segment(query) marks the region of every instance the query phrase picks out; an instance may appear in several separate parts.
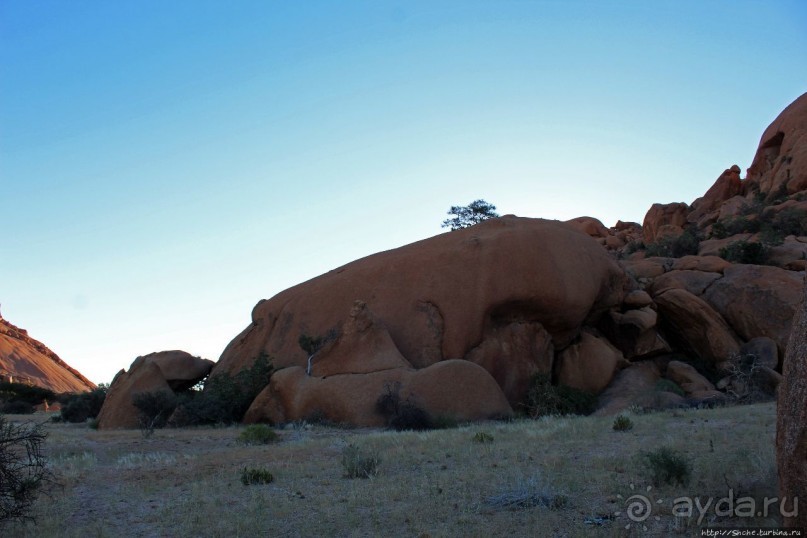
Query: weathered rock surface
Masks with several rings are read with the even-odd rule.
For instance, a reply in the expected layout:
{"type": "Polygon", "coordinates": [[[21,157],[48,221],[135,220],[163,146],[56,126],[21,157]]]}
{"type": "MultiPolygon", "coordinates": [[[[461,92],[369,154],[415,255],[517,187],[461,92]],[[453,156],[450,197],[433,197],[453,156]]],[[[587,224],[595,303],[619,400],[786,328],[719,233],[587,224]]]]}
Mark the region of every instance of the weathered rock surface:
{"type": "Polygon", "coordinates": [[[651,294],[655,296],[671,289],[683,289],[694,295],[699,296],[714,282],[723,276],[718,273],[695,270],[672,270],[654,279],[650,287],[651,294]]]}
{"type": "Polygon", "coordinates": [[[515,407],[524,402],[531,380],[535,374],[551,374],[553,365],[554,349],[551,336],[539,323],[514,322],[506,326],[494,328],[481,343],[467,354],[465,359],[481,366],[492,375],[502,389],[511,405],[515,407]]]}
{"type": "Polygon", "coordinates": [[[687,351],[707,361],[719,363],[727,360],[739,350],[740,343],[734,333],[719,314],[702,299],[682,289],[670,289],[654,297],[665,324],[665,332],[687,351]]]}
{"type": "Polygon", "coordinates": [[[181,350],[172,350],[152,353],[143,356],[137,357],[130,368],[130,370],[142,362],[153,362],[159,367],[163,376],[174,391],[180,391],[188,389],[209,374],[215,363],[208,359],[201,359],[181,350]]]}
{"type": "Polygon", "coordinates": [[[756,189],[764,193],[775,193],[781,191],[793,194],[807,189],[807,92],[786,107],[764,132],[762,136],[752,164],[748,169],[746,191],[750,192],[756,189]]]}
{"type": "MultiPolygon", "coordinates": [[[[793,323],[793,335],[790,340],[783,362],[782,379],[778,389],[777,435],[776,439],[780,497],[787,498],[790,507],[796,497],[802,502],[807,498],[807,300],[803,300],[797,311],[797,316],[793,323]]],[[[800,508],[798,516],[783,519],[785,526],[807,528],[807,510],[800,508]]]]}
{"type": "Polygon", "coordinates": [[[568,347],[559,354],[556,372],[558,383],[564,385],[595,394],[599,393],[608,386],[619,366],[625,362],[621,352],[612,345],[605,339],[586,332],[582,332],[579,341],[568,347]]]}
{"type": "Polygon", "coordinates": [[[322,377],[339,374],[357,374],[368,373],[395,368],[411,368],[411,364],[402,356],[388,332],[376,319],[364,302],[356,301],[342,332],[335,343],[315,354],[312,362],[311,375],[322,377]]]}
{"type": "MultiPolygon", "coordinates": [[[[559,350],[573,341],[584,324],[621,301],[626,278],[619,266],[596,241],[560,222],[512,217],[503,217],[361,259],[285,291],[255,306],[252,323],[227,346],[214,372],[236,372],[250,365],[261,351],[272,355],[276,367],[305,366],[307,357],[297,344],[300,334],[321,335],[343,326],[354,300],[363,300],[383,325],[403,357],[416,368],[423,368],[446,359],[473,358],[502,379],[501,371],[488,352],[478,351],[468,358],[474,348],[505,349],[518,332],[511,324],[539,324],[551,337],[552,345],[559,350]]],[[[526,362],[520,352],[500,357],[517,357],[515,369],[541,371],[545,366],[543,341],[529,345],[539,354],[526,362]]],[[[504,382],[510,395],[520,392],[504,382]]]]}
{"type": "Polygon", "coordinates": [[[21,329],[7,321],[0,316],[0,380],[10,380],[23,383],[27,383],[46,388],[58,393],[67,392],[85,392],[95,388],[95,384],[90,381],[76,370],[72,368],[41,342],[29,336],[25,330],[21,329]]]}
{"type": "Polygon", "coordinates": [[[159,367],[156,363],[149,361],[140,361],[137,365],[133,364],[128,372],[121,370],[114,378],[97,419],[99,429],[133,429],[139,427],[138,412],[133,403],[133,397],[139,393],[163,391],[172,392],[159,367]]]}
{"type": "Polygon", "coordinates": [[[679,395],[657,389],[657,384],[661,377],[661,369],[655,360],[646,360],[632,365],[627,368],[620,370],[606,390],[600,396],[596,415],[601,416],[612,415],[629,408],[634,407],[660,409],[684,405],[685,399],[679,395]]]}
{"type": "Polygon", "coordinates": [[[677,384],[689,395],[699,395],[701,398],[706,391],[716,391],[714,385],[709,381],[692,366],[684,362],[673,360],[668,363],[665,376],[666,377],[677,384]]]}
{"type": "Polygon", "coordinates": [[[334,375],[327,378],[308,376],[302,367],[289,367],[274,373],[268,387],[258,395],[244,417],[246,423],[264,422],[281,423],[318,417],[334,422],[363,426],[383,426],[386,420],[376,409],[376,402],[389,388],[397,386],[400,397],[425,410],[433,417],[442,417],[460,421],[482,420],[512,415],[512,409],[495,380],[481,367],[465,360],[446,360],[419,370],[404,368],[389,369],[366,374],[352,374],[334,375]]]}
{"type": "Polygon", "coordinates": [[[139,427],[138,412],[133,403],[133,398],[139,393],[163,391],[173,392],[189,388],[207,376],[214,364],[212,361],[195,357],[183,351],[174,350],[153,353],[137,357],[131,365],[128,371],[120,370],[113,380],[97,419],[99,429],[130,429],[139,427]]]}
{"type": "Polygon", "coordinates": [[[790,332],[792,321],[801,298],[803,283],[803,274],[774,267],[750,265],[735,265],[724,270],[724,277],[714,282],[705,293],[703,297],[728,323],[739,336],[746,341],[759,336],[769,337],[776,342],[781,354],[783,354],[790,332]]]}
{"type": "Polygon", "coordinates": [[[644,240],[647,243],[652,243],[666,235],[679,235],[683,232],[683,228],[687,223],[687,216],[690,209],[688,205],[684,203],[659,204],[657,203],[652,205],[646,214],[642,225],[644,240]]]}

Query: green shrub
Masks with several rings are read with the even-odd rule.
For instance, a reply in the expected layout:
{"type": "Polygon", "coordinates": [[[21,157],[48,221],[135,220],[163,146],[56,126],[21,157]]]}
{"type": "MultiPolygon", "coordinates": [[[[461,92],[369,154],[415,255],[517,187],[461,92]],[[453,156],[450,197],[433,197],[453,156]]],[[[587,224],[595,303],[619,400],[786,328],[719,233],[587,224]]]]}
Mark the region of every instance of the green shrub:
{"type": "Polygon", "coordinates": [[[86,422],[88,419],[97,417],[105,400],[108,388],[108,385],[100,384],[97,388],[87,392],[70,394],[65,396],[62,402],[62,407],[60,412],[63,422],[80,423],[86,422]]]}
{"type": "Polygon", "coordinates": [[[46,401],[51,402],[55,401],[59,398],[53,391],[41,387],[12,382],[0,382],[0,403],[5,402],[5,403],[22,402],[26,403],[33,407],[46,401]]]}
{"type": "Polygon", "coordinates": [[[378,466],[382,462],[376,453],[366,453],[355,444],[350,444],[343,450],[341,463],[344,470],[344,478],[369,478],[378,474],[378,466]]]}
{"type": "Polygon", "coordinates": [[[669,392],[674,393],[682,397],[686,395],[685,391],[676,383],[668,379],[659,379],[654,386],[654,390],[657,392],[669,392]]]}
{"type": "Polygon", "coordinates": [[[241,472],[241,482],[245,485],[268,484],[274,481],[274,477],[272,473],[266,469],[260,468],[248,468],[244,467],[241,472]]]}
{"type": "Polygon", "coordinates": [[[482,444],[492,443],[494,440],[494,436],[486,432],[478,432],[473,436],[473,441],[482,444]]]}
{"type": "Polygon", "coordinates": [[[720,257],[733,263],[763,265],[767,261],[768,255],[768,248],[760,242],[736,241],[720,249],[719,253],[720,257]]]}
{"type": "Polygon", "coordinates": [[[234,376],[219,374],[204,380],[202,391],[190,390],[179,395],[176,412],[172,418],[171,425],[180,427],[185,426],[216,424],[230,424],[240,422],[249,407],[255,398],[269,383],[273,370],[270,356],[262,352],[255,360],[250,368],[245,369],[234,376]]]}
{"type": "Polygon", "coordinates": [[[533,378],[530,385],[525,406],[528,415],[535,418],[548,415],[567,415],[571,414],[584,415],[589,414],[594,411],[597,399],[595,395],[563,385],[552,385],[549,375],[545,374],[536,374],[533,378]]]}
{"type": "Polygon", "coordinates": [[[34,406],[27,402],[19,400],[13,400],[2,405],[0,412],[7,414],[33,414],[35,410],[34,406]]]}
{"type": "Polygon", "coordinates": [[[169,419],[177,406],[177,398],[175,394],[169,390],[157,390],[159,391],[135,393],[132,397],[132,403],[138,411],[138,419],[142,433],[147,437],[151,435],[155,429],[162,428],[167,425],[169,419]]]}
{"type": "Polygon", "coordinates": [[[420,431],[434,428],[434,424],[428,413],[417,405],[409,398],[402,400],[400,396],[400,383],[385,383],[384,390],[377,400],[375,407],[377,412],[385,418],[387,426],[398,431],[411,430],[420,431]]]}
{"type": "Polygon", "coordinates": [[[777,230],[784,236],[792,235],[799,236],[803,236],[807,235],[807,211],[791,207],[780,211],[773,217],[771,225],[773,229],[777,230]]]}
{"type": "Polygon", "coordinates": [[[640,455],[641,462],[650,473],[652,482],[654,486],[659,486],[663,484],[673,485],[675,483],[686,486],[689,482],[692,466],[686,456],[672,448],[668,447],[662,447],[654,451],[642,452],[640,455]]]}
{"type": "Polygon", "coordinates": [[[678,236],[664,236],[657,241],[646,245],[646,255],[649,257],[670,257],[677,258],[689,255],[697,255],[700,242],[700,238],[695,230],[691,228],[687,228],[683,233],[678,236]]]}
{"type": "Polygon", "coordinates": [[[613,431],[628,431],[632,429],[634,425],[630,418],[623,415],[619,415],[614,419],[613,426],[613,431]]]}
{"type": "Polygon", "coordinates": [[[246,427],[240,434],[238,437],[238,442],[249,445],[269,444],[277,441],[278,436],[270,427],[264,424],[255,424],[246,427]]]}

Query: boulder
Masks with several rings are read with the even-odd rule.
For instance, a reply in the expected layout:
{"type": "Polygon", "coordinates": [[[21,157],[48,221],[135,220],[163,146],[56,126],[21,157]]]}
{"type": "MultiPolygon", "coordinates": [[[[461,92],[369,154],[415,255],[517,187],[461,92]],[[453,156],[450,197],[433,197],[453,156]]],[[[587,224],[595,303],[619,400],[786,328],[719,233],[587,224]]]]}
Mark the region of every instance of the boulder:
{"type": "Polygon", "coordinates": [[[251,324],[227,346],[213,372],[235,373],[249,366],[261,351],[273,356],[275,367],[306,366],[308,355],[297,345],[300,335],[320,336],[343,327],[354,300],[363,300],[386,329],[402,356],[415,368],[424,368],[445,359],[460,359],[493,335],[508,333],[504,329],[514,323],[539,324],[550,335],[554,348],[566,347],[578,335],[583,325],[597,320],[608,309],[621,303],[627,280],[621,268],[595,240],[560,222],[509,216],[487,220],[472,227],[446,233],[396,249],[363,258],[284,291],[269,300],[260,301],[253,310],[251,324]]]}
{"type": "Polygon", "coordinates": [[[657,203],[652,205],[646,214],[642,226],[645,243],[653,243],[659,240],[663,235],[679,235],[683,232],[683,228],[687,223],[687,216],[689,212],[689,206],[684,203],[659,204],[657,203]]]}
{"type": "Polygon", "coordinates": [[[697,394],[699,399],[702,399],[707,392],[716,390],[713,384],[702,375],[692,366],[684,362],[673,360],[668,363],[665,377],[670,380],[676,383],[690,396],[697,394]]]}
{"type": "Polygon", "coordinates": [[[322,377],[339,374],[357,374],[368,373],[395,368],[411,368],[411,364],[402,356],[388,332],[377,320],[364,302],[356,300],[341,334],[333,344],[315,354],[311,363],[311,375],[322,377]]]}
{"type": "Polygon", "coordinates": [[[807,237],[787,236],[781,245],[770,247],[767,260],[768,264],[784,268],[789,268],[794,266],[794,262],[803,262],[807,256],[807,237]]]}
{"type": "Polygon", "coordinates": [[[291,367],[280,370],[273,375],[269,384],[252,403],[244,418],[244,423],[269,422],[274,424],[320,417],[332,422],[367,427],[384,426],[385,418],[376,410],[376,402],[387,390],[396,389],[399,396],[427,412],[433,418],[446,418],[458,421],[470,421],[512,416],[512,409],[497,383],[482,367],[464,360],[446,360],[420,370],[397,368],[362,374],[344,374],[322,377],[307,376],[303,367],[291,367]]]}
{"type": "Polygon", "coordinates": [[[756,357],[755,361],[758,366],[774,369],[778,368],[778,348],[777,343],[772,339],[764,336],[754,338],[743,344],[739,350],[739,354],[744,356],[751,355],[756,357]]]}
{"type": "Polygon", "coordinates": [[[213,361],[193,356],[186,352],[177,350],[150,353],[144,356],[137,357],[130,367],[132,369],[141,362],[153,362],[159,367],[165,379],[174,391],[181,391],[190,388],[208,375],[214,365],[213,361]]]}
{"type": "Polygon", "coordinates": [[[727,267],[731,266],[731,263],[718,256],[700,256],[688,255],[674,260],[672,266],[672,270],[692,270],[705,272],[718,273],[722,274],[727,267]]]}
{"type": "Polygon", "coordinates": [[[601,416],[613,415],[632,407],[661,409],[681,406],[685,404],[685,399],[677,394],[659,390],[657,384],[661,377],[659,365],[653,359],[632,364],[632,365],[619,371],[611,383],[600,396],[598,400],[598,408],[594,415],[601,416]]]}
{"type": "Polygon", "coordinates": [[[775,196],[778,192],[793,193],[807,190],[807,92],[788,106],[768,127],[763,134],[751,165],[748,169],[745,189],[748,193],[757,190],[762,193],[775,196]]]}
{"type": "Polygon", "coordinates": [[[683,289],[669,289],[655,297],[666,334],[688,352],[713,363],[720,363],[732,357],[739,349],[739,341],[732,330],[718,313],[702,299],[683,289]]]}
{"type": "Polygon", "coordinates": [[[622,304],[627,308],[634,309],[640,309],[652,305],[652,299],[648,293],[643,290],[635,290],[626,294],[622,304]]]}
{"type": "Polygon", "coordinates": [[[694,295],[699,296],[714,282],[723,276],[719,273],[705,272],[697,270],[672,270],[660,276],[653,281],[649,289],[651,293],[654,297],[670,289],[683,289],[694,295]]]}
{"type": "Polygon", "coordinates": [[[213,361],[193,356],[183,351],[174,350],[153,353],[137,357],[132,363],[128,371],[122,370],[116,375],[110,387],[98,417],[98,429],[131,429],[139,426],[138,412],[132,402],[137,393],[163,391],[172,393],[190,388],[208,375],[213,367],[213,361]]]}
{"type": "Polygon", "coordinates": [[[141,393],[163,391],[173,393],[159,366],[153,361],[136,360],[131,366],[129,371],[121,370],[115,377],[108,391],[101,410],[97,418],[98,422],[98,429],[133,429],[139,427],[138,412],[132,401],[135,395],[141,393]]]}
{"type": "Polygon", "coordinates": [[[672,258],[654,257],[637,260],[622,260],[620,263],[630,275],[637,279],[650,279],[655,278],[663,274],[667,271],[671,269],[674,262],[672,258]]]}
{"type": "Polygon", "coordinates": [[[803,288],[803,275],[776,267],[749,265],[735,265],[724,270],[724,277],[714,282],[702,297],[721,315],[741,338],[747,341],[760,336],[769,337],[776,342],[780,355],[784,353],[793,317],[800,302],[803,288]]]}
{"type": "Polygon", "coordinates": [[[564,224],[576,230],[595,238],[606,238],[611,236],[609,230],[604,226],[600,220],[592,217],[584,216],[565,221],[564,224]]]}
{"type": "Polygon", "coordinates": [[[607,341],[587,332],[582,332],[579,341],[560,352],[558,358],[556,373],[558,383],[590,393],[597,394],[607,387],[618,368],[624,361],[623,354],[607,341]]]}
{"type": "Polygon", "coordinates": [[[515,322],[503,327],[495,327],[486,334],[484,340],[464,357],[468,361],[478,364],[490,373],[500,386],[511,405],[515,407],[524,402],[534,374],[551,374],[553,365],[554,349],[551,336],[539,323],[515,322]]]}
{"type": "MultiPolygon", "coordinates": [[[[692,204],[692,210],[688,216],[688,221],[694,223],[702,221],[704,216],[717,209],[725,202],[742,192],[743,186],[740,177],[740,170],[739,166],[735,165],[722,173],[713,185],[705,194],[705,195],[692,204]]],[[[713,217],[716,221],[717,214],[713,217]]]]}
{"type": "MultiPolygon", "coordinates": [[[[792,507],[793,499],[807,499],[807,404],[807,327],[807,298],[798,308],[793,324],[793,335],[789,342],[783,360],[782,379],[778,389],[777,424],[776,443],[780,496],[788,501],[788,506],[792,507]]],[[[784,518],[784,526],[807,528],[807,510],[801,509],[796,516],[784,518]]]]}
{"type": "Polygon", "coordinates": [[[731,243],[741,241],[748,241],[754,236],[749,233],[742,233],[721,239],[710,239],[699,242],[698,256],[703,257],[719,257],[720,251],[724,248],[728,247],[731,243]]]}
{"type": "Polygon", "coordinates": [[[669,352],[670,348],[656,330],[656,326],[658,317],[656,311],[649,306],[639,309],[633,309],[623,312],[615,309],[609,312],[601,321],[599,327],[609,340],[614,345],[622,352],[625,358],[632,360],[637,360],[649,356],[669,352]]]}

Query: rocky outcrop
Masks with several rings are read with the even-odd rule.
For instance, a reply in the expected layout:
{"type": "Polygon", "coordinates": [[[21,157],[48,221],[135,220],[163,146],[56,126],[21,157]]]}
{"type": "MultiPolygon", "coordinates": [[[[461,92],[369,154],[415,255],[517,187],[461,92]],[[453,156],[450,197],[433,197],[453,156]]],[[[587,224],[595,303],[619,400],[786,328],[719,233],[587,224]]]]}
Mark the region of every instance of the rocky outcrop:
{"type": "Polygon", "coordinates": [[[777,193],[781,192],[791,194],[807,190],[807,92],[788,106],[770,125],[763,134],[753,161],[748,170],[745,188],[746,192],[777,193]]]}
{"type": "MultiPolygon", "coordinates": [[[[802,501],[807,498],[807,299],[804,299],[797,311],[797,316],[793,323],[793,332],[783,361],[782,378],[778,391],[777,432],[776,443],[779,477],[780,497],[786,498],[790,507],[796,498],[802,501]]],[[[785,526],[807,528],[807,510],[800,509],[798,515],[784,519],[785,526]]]]}
{"type": "Polygon", "coordinates": [[[97,418],[99,429],[130,429],[139,427],[138,411],[132,402],[138,393],[165,391],[172,393],[189,388],[207,376],[214,364],[211,360],[195,357],[183,351],[164,351],[137,357],[131,365],[128,371],[122,370],[118,372],[112,382],[101,410],[97,418]]]}
{"type": "Polygon", "coordinates": [[[0,316],[0,380],[9,380],[38,386],[49,389],[57,393],[78,392],[85,392],[95,388],[95,384],[90,381],[76,370],[72,368],[41,342],[29,336],[26,330],[21,329],[7,321],[0,316]]]}
{"type": "Polygon", "coordinates": [[[695,223],[702,227],[716,220],[719,214],[713,212],[720,208],[723,203],[740,194],[744,188],[740,178],[740,166],[734,165],[729,169],[725,170],[703,197],[698,199],[692,203],[692,210],[687,216],[688,222],[695,223]]]}
{"type": "Polygon", "coordinates": [[[728,323],[739,336],[746,341],[759,336],[767,336],[775,341],[782,355],[791,331],[791,323],[801,299],[803,284],[803,275],[798,273],[774,267],[751,265],[735,265],[726,269],[723,277],[711,284],[703,297],[728,323]]]}
{"type": "Polygon", "coordinates": [[[716,364],[726,361],[738,352],[740,343],[734,333],[719,314],[714,311],[705,301],[683,289],[670,289],[654,297],[666,325],[666,333],[688,352],[693,355],[716,364]]]}
{"type": "Polygon", "coordinates": [[[395,390],[401,399],[427,412],[431,417],[463,421],[471,421],[511,416],[512,410],[497,383],[482,367],[464,360],[446,360],[419,370],[408,368],[392,368],[364,374],[346,374],[323,377],[308,376],[302,367],[291,367],[278,371],[272,376],[269,386],[260,393],[248,410],[244,418],[245,423],[265,422],[280,423],[313,418],[325,419],[334,423],[371,427],[384,426],[385,418],[378,410],[376,405],[380,397],[388,391],[395,390]]]}
{"type": "Polygon", "coordinates": [[[652,243],[665,236],[675,236],[679,235],[683,232],[683,228],[687,223],[687,216],[690,209],[688,205],[684,203],[659,204],[657,203],[652,205],[646,214],[642,225],[644,241],[647,243],[652,243]]]}
{"type": "MultiPolygon", "coordinates": [[[[348,344],[341,336],[327,353],[314,356],[312,376],[329,378],[339,373],[367,373],[379,380],[377,363],[389,367],[405,362],[418,371],[451,359],[465,359],[490,374],[513,405],[522,400],[532,375],[551,372],[555,353],[573,343],[584,325],[595,323],[605,311],[621,303],[627,280],[621,268],[591,237],[559,222],[507,216],[364,258],[285,291],[255,306],[252,323],[226,348],[212,375],[222,372],[234,373],[246,367],[261,351],[273,356],[275,368],[306,367],[308,356],[298,345],[300,335],[320,336],[332,331],[345,333],[353,301],[362,300],[372,312],[377,327],[382,327],[389,337],[378,335],[348,344]],[[356,371],[358,364],[373,365],[356,371]],[[394,346],[400,357],[388,351],[394,346]]],[[[313,380],[306,380],[299,387],[319,385],[313,380]]]]}
{"type": "Polygon", "coordinates": [[[622,353],[618,350],[605,339],[583,331],[578,342],[568,347],[559,354],[556,370],[557,383],[590,393],[597,394],[607,387],[619,367],[626,365],[622,353]]]}

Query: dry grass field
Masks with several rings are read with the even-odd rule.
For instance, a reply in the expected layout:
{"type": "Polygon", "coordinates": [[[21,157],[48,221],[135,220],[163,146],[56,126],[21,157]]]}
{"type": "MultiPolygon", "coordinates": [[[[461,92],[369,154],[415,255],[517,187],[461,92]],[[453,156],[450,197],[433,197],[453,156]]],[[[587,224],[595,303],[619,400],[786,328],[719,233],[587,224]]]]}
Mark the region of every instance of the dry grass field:
{"type": "MultiPolygon", "coordinates": [[[[627,432],[613,431],[613,418],[571,417],[482,423],[426,432],[401,432],[347,429],[297,423],[278,430],[277,443],[250,447],[236,441],[243,427],[164,429],[145,439],[139,431],[95,431],[84,425],[47,423],[46,453],[59,485],[35,505],[36,523],[15,524],[0,529],[2,536],[28,537],[321,536],[487,537],[496,536],[693,536],[705,525],[777,525],[779,511],[767,517],[725,517],[709,509],[701,520],[673,515],[673,499],[680,497],[726,497],[731,487],[735,496],[776,496],[774,403],[755,405],[628,415],[635,426],[627,432]],[[651,479],[638,454],[664,446],[679,450],[692,462],[692,478],[687,486],[662,484],[647,492],[651,479]],[[350,443],[381,458],[377,474],[364,480],[343,477],[342,452],[350,443]],[[627,518],[627,497],[643,493],[653,503],[653,514],[641,523],[627,518]],[[275,477],[274,483],[244,486],[240,479],[243,467],[267,467],[275,477]],[[482,443],[474,439],[478,432],[488,433],[494,440],[482,443]]],[[[31,420],[30,416],[9,416],[10,421],[31,420]]]]}

